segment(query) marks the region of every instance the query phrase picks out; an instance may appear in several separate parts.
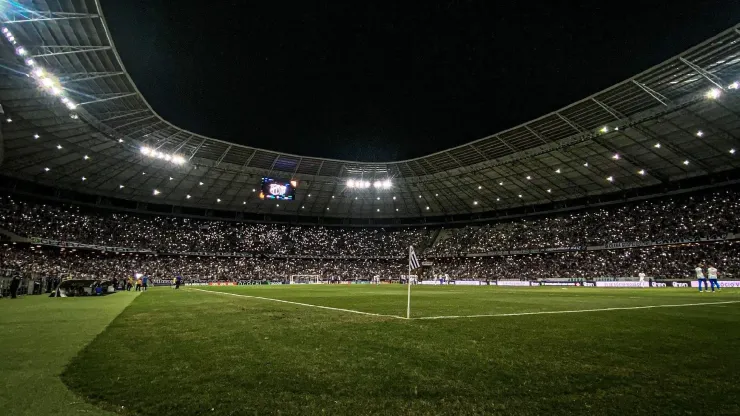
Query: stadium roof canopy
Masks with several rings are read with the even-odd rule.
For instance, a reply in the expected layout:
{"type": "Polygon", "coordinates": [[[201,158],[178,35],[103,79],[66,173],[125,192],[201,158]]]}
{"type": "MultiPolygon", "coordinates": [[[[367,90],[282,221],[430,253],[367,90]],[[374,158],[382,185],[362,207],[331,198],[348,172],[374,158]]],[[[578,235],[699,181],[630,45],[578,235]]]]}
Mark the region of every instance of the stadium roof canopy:
{"type": "Polygon", "coordinates": [[[740,167],[740,98],[740,26],[734,27],[630,79],[540,118],[467,144],[418,158],[384,163],[369,163],[301,156],[234,144],[184,130],[161,118],[138,91],[118,55],[98,1],[90,0],[6,2],[0,52],[0,99],[5,115],[2,122],[4,156],[0,174],[86,193],[152,203],[263,214],[384,219],[469,214],[565,200],[663,184],[740,167]],[[263,201],[257,196],[262,176],[298,180],[296,202],[263,201]],[[347,187],[348,180],[380,181],[391,179],[391,189],[347,187]]]}

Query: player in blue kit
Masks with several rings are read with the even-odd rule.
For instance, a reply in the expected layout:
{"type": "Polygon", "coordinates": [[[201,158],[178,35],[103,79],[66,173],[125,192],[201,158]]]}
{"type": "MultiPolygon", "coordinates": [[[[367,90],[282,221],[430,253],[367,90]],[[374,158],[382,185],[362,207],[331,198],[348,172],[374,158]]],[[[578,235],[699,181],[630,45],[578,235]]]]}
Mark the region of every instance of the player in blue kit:
{"type": "Polygon", "coordinates": [[[703,272],[701,265],[698,265],[695,269],[698,285],[699,292],[702,292],[702,283],[703,281],[705,291],[708,291],[708,282],[703,272]]]}
{"type": "Polygon", "coordinates": [[[718,282],[718,273],[716,268],[715,268],[711,265],[708,266],[707,272],[708,278],[710,282],[712,292],[716,291],[715,290],[715,285],[717,289],[717,290],[721,290],[721,288],[718,282]]]}

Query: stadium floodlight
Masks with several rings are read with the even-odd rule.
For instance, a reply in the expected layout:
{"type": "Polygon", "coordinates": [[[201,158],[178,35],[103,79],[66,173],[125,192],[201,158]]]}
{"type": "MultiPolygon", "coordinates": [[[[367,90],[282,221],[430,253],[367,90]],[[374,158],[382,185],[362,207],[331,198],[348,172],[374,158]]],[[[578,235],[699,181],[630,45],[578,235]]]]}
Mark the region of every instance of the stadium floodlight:
{"type": "Polygon", "coordinates": [[[585,167],[588,167],[589,166],[588,162],[586,162],[582,165],[585,167]]]}
{"type": "Polygon", "coordinates": [[[377,197],[378,202],[380,199],[380,197],[377,197]]]}
{"type": "Polygon", "coordinates": [[[609,176],[605,179],[608,181],[611,182],[615,181],[614,180],[613,176],[609,176]]]}
{"type": "Polygon", "coordinates": [[[654,146],[654,148],[661,148],[661,144],[660,143],[656,143],[654,146]]]}
{"type": "Polygon", "coordinates": [[[172,159],[172,156],[168,154],[165,154],[164,156],[164,160],[169,161],[173,160],[172,159]]]}
{"type": "Polygon", "coordinates": [[[31,58],[27,58],[25,61],[25,65],[33,67],[35,64],[35,60],[34,60],[31,58]]]}
{"type": "Polygon", "coordinates": [[[417,196],[421,199],[422,197],[422,195],[417,196]]]}
{"type": "Polygon", "coordinates": [[[61,150],[63,147],[59,144],[55,147],[57,147],[57,149],[61,150]]]}
{"type": "Polygon", "coordinates": [[[40,135],[39,134],[35,134],[33,135],[34,139],[36,139],[40,138],[40,135]]]}
{"type": "Polygon", "coordinates": [[[478,187],[478,190],[481,190],[482,188],[482,187],[480,184],[478,187]]]}
{"type": "Polygon", "coordinates": [[[84,155],[83,158],[83,160],[87,160],[91,158],[87,155],[84,155]]]}
{"type": "Polygon", "coordinates": [[[190,199],[191,197],[191,195],[187,194],[186,197],[186,199],[190,199]]]}
{"type": "Polygon", "coordinates": [[[21,56],[25,56],[27,53],[26,49],[22,47],[17,47],[15,51],[17,55],[21,56]]]}
{"type": "Polygon", "coordinates": [[[372,184],[368,181],[364,181],[366,182],[363,182],[363,188],[369,188],[371,185],[372,184]]]}
{"type": "Polygon", "coordinates": [[[178,155],[174,155],[172,158],[172,160],[175,164],[180,165],[184,164],[185,162],[185,160],[183,156],[178,155]]]}
{"type": "Polygon", "coordinates": [[[393,196],[393,200],[396,200],[396,196],[393,196]]]}
{"type": "Polygon", "coordinates": [[[346,186],[349,188],[354,188],[355,184],[355,181],[353,179],[349,179],[348,181],[347,179],[346,186]]]}
{"type": "Polygon", "coordinates": [[[561,169],[559,167],[556,171],[555,169],[555,173],[561,174],[559,173],[561,173],[561,169]]]}
{"type": "Polygon", "coordinates": [[[426,210],[430,210],[430,207],[428,206],[426,206],[426,210]]]}
{"type": "Polygon", "coordinates": [[[504,184],[504,182],[502,181],[498,183],[500,184],[498,185],[503,186],[504,184]]]}
{"type": "Polygon", "coordinates": [[[738,90],[736,89],[740,88],[740,83],[739,83],[736,81],[732,83],[728,86],[728,89],[734,90],[738,90]]]}
{"type": "Polygon", "coordinates": [[[387,179],[383,181],[382,186],[384,189],[388,189],[391,188],[392,184],[392,182],[388,179],[387,179]]]}
{"type": "Polygon", "coordinates": [[[328,206],[327,208],[326,208],[328,212],[330,209],[328,206]]]}
{"type": "Polygon", "coordinates": [[[147,147],[143,146],[140,148],[140,152],[145,155],[151,155],[149,154],[153,151],[147,147]]]}
{"type": "Polygon", "coordinates": [[[49,78],[44,77],[41,81],[41,85],[46,88],[52,88],[54,85],[54,81],[49,78]]]}
{"type": "MultiPolygon", "coordinates": [[[[279,208],[281,206],[279,204],[275,204],[277,205],[275,206],[279,208]]],[[[220,200],[219,201],[220,203],[220,200]]]]}
{"type": "Polygon", "coordinates": [[[551,189],[547,189],[547,192],[550,193],[553,191],[551,189]]]}
{"type": "Polygon", "coordinates": [[[291,180],[290,183],[293,188],[297,187],[297,181],[295,180],[291,180]]]}
{"type": "Polygon", "coordinates": [[[36,67],[38,68],[34,69],[33,74],[35,76],[38,78],[44,78],[46,73],[45,74],[45,70],[41,67],[36,67]]]}
{"type": "Polygon", "coordinates": [[[729,150],[730,155],[731,154],[735,154],[736,150],[733,148],[729,150]]]}
{"type": "Polygon", "coordinates": [[[618,160],[620,159],[620,155],[617,153],[615,153],[612,157],[613,160],[618,160]]]}
{"type": "Polygon", "coordinates": [[[380,209],[378,207],[377,212],[380,212],[380,209]]]}
{"type": "Polygon", "coordinates": [[[67,100],[67,102],[65,104],[68,109],[73,110],[77,108],[77,104],[74,103],[74,102],[67,100]]]}
{"type": "Polygon", "coordinates": [[[602,133],[608,133],[609,131],[609,130],[608,126],[603,126],[599,131],[602,133]]]}
{"type": "Polygon", "coordinates": [[[81,179],[83,180],[81,181],[85,181],[88,179],[84,176],[83,175],[81,179]]]}
{"type": "Polygon", "coordinates": [[[11,123],[13,121],[12,118],[8,117],[7,119],[6,117],[6,122],[9,123],[11,123]]]}
{"type": "Polygon", "coordinates": [[[61,95],[62,91],[59,87],[55,86],[52,86],[50,90],[51,94],[57,96],[61,95]]]}
{"type": "Polygon", "coordinates": [[[637,173],[640,175],[644,176],[646,173],[647,172],[643,169],[639,170],[637,173]]]}
{"type": "Polygon", "coordinates": [[[120,186],[119,184],[119,189],[123,189],[124,187],[125,186],[121,184],[120,186]]]}
{"type": "Polygon", "coordinates": [[[395,209],[397,213],[399,210],[397,207],[396,209],[395,209]]]}
{"type": "Polygon", "coordinates": [[[123,143],[124,141],[124,140],[119,138],[118,141],[119,143],[123,143]]]}
{"type": "Polygon", "coordinates": [[[10,30],[6,27],[2,27],[1,31],[2,31],[3,34],[7,34],[9,31],[10,30]]]}
{"type": "Polygon", "coordinates": [[[523,198],[523,195],[521,194],[518,195],[519,198],[523,198]]]}
{"type": "Polygon", "coordinates": [[[200,183],[199,181],[199,186],[201,186],[205,184],[201,181],[200,183]]]}
{"type": "Polygon", "coordinates": [[[496,200],[499,201],[500,201],[500,197],[497,197],[496,200]]]}
{"type": "Polygon", "coordinates": [[[721,95],[721,90],[717,88],[712,88],[705,94],[706,98],[711,99],[718,99],[721,95]]]}
{"type": "Polygon", "coordinates": [[[336,198],[335,197],[335,195],[332,195],[332,199],[336,198]]]}
{"type": "Polygon", "coordinates": [[[532,178],[532,177],[528,175],[526,178],[527,180],[531,180],[532,178]]]}
{"type": "Polygon", "coordinates": [[[71,113],[70,116],[70,118],[75,120],[79,118],[78,114],[74,113],[71,113]]]}
{"type": "Polygon", "coordinates": [[[683,163],[684,165],[688,166],[690,162],[688,161],[690,160],[684,160],[683,163]]]}
{"type": "Polygon", "coordinates": [[[246,205],[248,203],[245,201],[243,201],[243,205],[246,205]]]}
{"type": "Polygon", "coordinates": [[[50,170],[50,168],[46,167],[45,166],[44,171],[49,172],[50,170]]]}
{"type": "Polygon", "coordinates": [[[302,206],[301,209],[305,209],[305,206],[302,206]]]}
{"type": "Polygon", "coordinates": [[[222,202],[221,201],[220,197],[219,199],[218,197],[216,201],[218,202],[216,203],[218,203],[222,202]]]}
{"type": "Polygon", "coordinates": [[[704,132],[702,130],[698,130],[696,133],[697,138],[698,137],[702,137],[704,136],[704,132]]]}
{"type": "Polygon", "coordinates": [[[478,201],[473,201],[473,205],[478,205],[478,201]]]}
{"type": "Polygon", "coordinates": [[[381,188],[382,186],[382,182],[380,181],[375,181],[373,185],[376,188],[381,188]]]}
{"type": "Polygon", "coordinates": [[[153,195],[155,195],[155,196],[160,194],[160,191],[156,189],[153,190],[153,195]]]}

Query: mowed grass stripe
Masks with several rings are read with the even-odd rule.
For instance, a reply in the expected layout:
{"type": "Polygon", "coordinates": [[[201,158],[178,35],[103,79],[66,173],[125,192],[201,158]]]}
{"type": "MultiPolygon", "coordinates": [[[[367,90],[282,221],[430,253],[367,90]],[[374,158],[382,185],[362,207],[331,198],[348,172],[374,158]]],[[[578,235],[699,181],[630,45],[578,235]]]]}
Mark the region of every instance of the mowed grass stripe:
{"type": "Polygon", "coordinates": [[[290,301],[259,296],[230,293],[218,291],[197,289],[198,288],[191,288],[189,289],[207,293],[225,295],[269,301],[316,308],[335,311],[380,317],[387,317],[401,319],[407,319],[401,316],[381,314],[348,309],[317,305],[290,301]]]}
{"type": "MultiPolygon", "coordinates": [[[[740,308],[718,306],[652,309],[649,313],[552,314],[523,319],[400,320],[331,311],[271,301],[247,302],[235,296],[209,296],[190,290],[155,289],[141,296],[68,366],[63,379],[78,392],[107,408],[142,415],[241,415],[386,414],[423,415],[498,414],[503,415],[740,414],[740,387],[735,378],[740,369],[740,356],[730,352],[740,350],[740,308]]],[[[522,291],[510,295],[530,304],[564,301],[550,292],[522,291]]],[[[643,301],[663,302],[673,298],[692,298],[690,294],[644,291],[643,301]]],[[[372,304],[373,298],[353,297],[347,291],[347,306],[372,304]]],[[[486,298],[451,298],[485,310],[486,298]]],[[[613,300],[585,290],[578,296],[596,295],[593,304],[613,300]]],[[[282,290],[258,290],[245,293],[291,293],[294,289],[282,290]]],[[[328,294],[303,288],[295,293],[306,299],[306,293],[328,294]]],[[[632,296],[631,291],[615,291],[615,296],[632,296]]],[[[379,290],[374,298],[382,304],[384,294],[379,290]]]]}

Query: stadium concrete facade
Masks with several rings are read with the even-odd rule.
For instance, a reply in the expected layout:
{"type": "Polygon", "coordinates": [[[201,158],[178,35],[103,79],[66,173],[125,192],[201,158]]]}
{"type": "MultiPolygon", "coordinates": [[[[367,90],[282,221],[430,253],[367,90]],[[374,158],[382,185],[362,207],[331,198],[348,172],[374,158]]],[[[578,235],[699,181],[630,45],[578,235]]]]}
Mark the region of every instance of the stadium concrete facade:
{"type": "Polygon", "coordinates": [[[94,197],[97,205],[116,200],[134,201],[140,209],[155,205],[159,211],[191,209],[266,220],[288,218],[385,223],[484,217],[489,213],[539,206],[567,206],[570,201],[621,198],[647,190],[663,192],[680,183],[734,182],[740,163],[740,55],[740,25],[733,27],[678,55],[601,92],[529,122],[458,147],[414,159],[372,163],[299,156],[231,143],[181,129],[160,117],[137,89],[117,51],[98,0],[22,2],[4,11],[0,77],[0,103],[3,109],[0,172],[8,189],[29,183],[53,190],[62,200],[68,192],[94,197]],[[264,200],[258,197],[262,176],[298,182],[295,201],[264,200]],[[390,180],[391,187],[374,187],[374,183],[390,180]]]}

